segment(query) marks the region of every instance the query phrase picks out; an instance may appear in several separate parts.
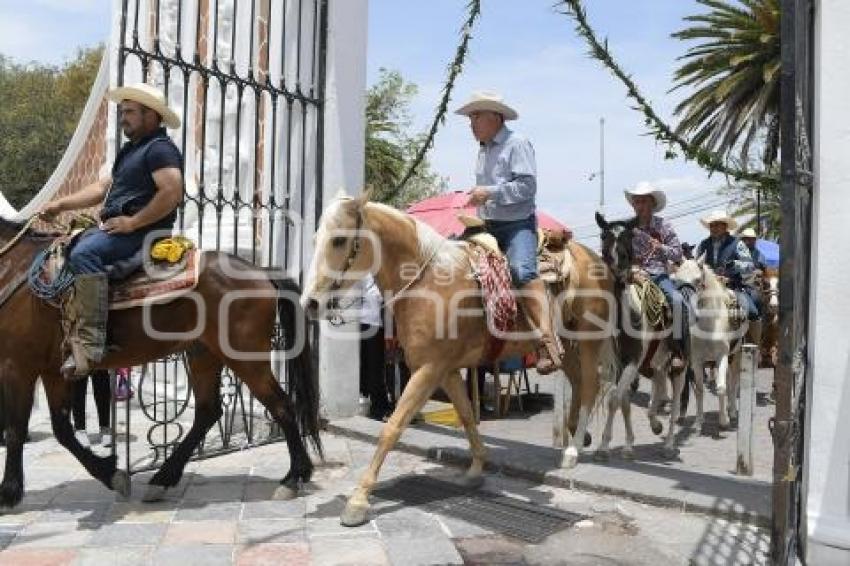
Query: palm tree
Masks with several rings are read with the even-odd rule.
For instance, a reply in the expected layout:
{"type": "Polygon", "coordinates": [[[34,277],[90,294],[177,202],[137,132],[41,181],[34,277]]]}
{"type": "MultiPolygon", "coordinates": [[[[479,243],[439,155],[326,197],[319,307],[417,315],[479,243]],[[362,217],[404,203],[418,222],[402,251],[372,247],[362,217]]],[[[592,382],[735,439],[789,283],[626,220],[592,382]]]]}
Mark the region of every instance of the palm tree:
{"type": "Polygon", "coordinates": [[[684,19],[693,25],[672,35],[677,39],[700,42],[679,59],[685,62],[675,73],[675,89],[696,89],[676,107],[675,114],[682,117],[676,132],[690,137],[694,144],[729,158],[737,151],[742,162],[749,162],[751,146],[760,145],[762,162],[767,170],[777,159],[779,140],[780,47],[780,0],[696,0],[709,9],[708,13],[690,16],[684,19]]]}

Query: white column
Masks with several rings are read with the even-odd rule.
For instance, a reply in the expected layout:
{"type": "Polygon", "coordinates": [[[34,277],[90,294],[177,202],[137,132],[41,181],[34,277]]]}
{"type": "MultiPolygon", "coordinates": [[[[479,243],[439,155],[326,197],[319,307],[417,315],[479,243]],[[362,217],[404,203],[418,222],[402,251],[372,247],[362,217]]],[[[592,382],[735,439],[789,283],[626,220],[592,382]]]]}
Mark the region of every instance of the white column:
{"type": "Polygon", "coordinates": [[[817,7],[815,70],[816,74],[815,161],[814,165],[815,181],[812,256],[812,281],[810,310],[811,342],[810,392],[808,406],[809,425],[807,432],[807,555],[809,564],[850,564],[850,334],[846,331],[850,316],[850,302],[847,298],[850,266],[841,242],[846,241],[847,220],[850,216],[850,161],[846,158],[850,143],[850,113],[846,104],[850,97],[850,34],[850,3],[845,0],[819,0],[817,7]]]}
{"type": "MultiPolygon", "coordinates": [[[[366,61],[368,12],[368,0],[330,0],[329,5],[327,69],[324,140],[324,174],[323,199],[326,206],[340,189],[352,195],[360,193],[364,184],[366,61]]],[[[341,327],[331,328],[327,322],[323,322],[319,346],[320,350],[319,380],[324,413],[329,417],[344,417],[353,415],[357,412],[359,387],[359,344],[354,335],[359,328],[358,320],[352,320],[341,327]]],[[[313,242],[305,242],[305,247],[309,247],[313,242]]]]}

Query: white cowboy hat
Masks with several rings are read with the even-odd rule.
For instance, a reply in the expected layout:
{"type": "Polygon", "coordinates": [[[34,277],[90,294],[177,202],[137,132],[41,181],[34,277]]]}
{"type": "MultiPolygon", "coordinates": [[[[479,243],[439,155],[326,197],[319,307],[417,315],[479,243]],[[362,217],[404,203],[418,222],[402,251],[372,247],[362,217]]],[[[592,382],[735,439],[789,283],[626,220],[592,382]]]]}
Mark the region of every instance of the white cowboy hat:
{"type": "Polygon", "coordinates": [[[716,210],[710,213],[706,216],[700,219],[700,221],[704,227],[709,228],[710,224],[717,222],[726,224],[727,230],[731,232],[737,228],[738,224],[736,220],[724,211],[716,210]]]}
{"type": "Polygon", "coordinates": [[[644,181],[639,183],[633,190],[626,189],[624,192],[626,200],[631,204],[633,204],[633,197],[644,195],[651,195],[655,201],[655,205],[653,211],[657,213],[664,209],[666,205],[666,195],[663,190],[657,189],[648,182],[644,181]]]}
{"type": "Polygon", "coordinates": [[[506,121],[518,119],[518,112],[505,103],[503,98],[500,94],[493,92],[480,91],[474,93],[469,101],[455,111],[456,114],[467,116],[474,112],[481,111],[491,111],[502,115],[506,121]]]}
{"type": "Polygon", "coordinates": [[[739,238],[757,238],[757,234],[753,228],[747,228],[738,234],[739,238]]]}
{"type": "Polygon", "coordinates": [[[114,102],[119,103],[125,100],[130,100],[143,105],[158,113],[161,117],[164,125],[169,128],[175,129],[180,127],[181,123],[180,117],[171,109],[168,106],[164,94],[159,90],[152,86],[145,83],[137,83],[135,84],[114,88],[107,93],[107,98],[114,102]]]}

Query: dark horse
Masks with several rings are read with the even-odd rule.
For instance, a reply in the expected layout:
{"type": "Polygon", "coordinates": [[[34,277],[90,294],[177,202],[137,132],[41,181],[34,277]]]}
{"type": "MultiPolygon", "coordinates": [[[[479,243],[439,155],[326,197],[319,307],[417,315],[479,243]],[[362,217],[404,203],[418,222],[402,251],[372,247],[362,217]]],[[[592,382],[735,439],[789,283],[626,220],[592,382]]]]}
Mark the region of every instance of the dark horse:
{"type": "MultiPolygon", "coordinates": [[[[192,428],[152,478],[144,500],[156,500],[180,481],[185,466],[204,436],[222,415],[219,397],[220,372],[226,365],[265,407],[284,432],[290,456],[290,469],[282,481],[275,498],[294,498],[301,483],[309,481],[314,468],[302,437],[309,437],[319,454],[318,396],[312,372],[304,315],[298,303],[299,287],[290,280],[273,278],[270,274],[234,256],[218,252],[206,252],[200,255],[201,269],[194,293],[164,304],[109,312],[109,351],[97,368],[116,368],[142,364],[175,353],[186,352],[189,382],[195,397],[196,406],[192,428]],[[276,314],[286,335],[289,396],[281,387],[272,372],[271,358],[276,314]],[[157,331],[152,338],[143,323],[157,331]]],[[[59,309],[35,297],[23,279],[36,253],[50,244],[51,237],[28,230],[16,244],[8,245],[25,227],[0,219],[0,378],[4,392],[5,431],[7,448],[5,470],[0,489],[0,506],[17,506],[24,494],[22,451],[32,407],[36,380],[41,376],[48,400],[53,432],[57,440],[71,452],[95,479],[126,496],[129,492],[129,477],[117,467],[116,455],[100,457],[76,441],[69,418],[73,386],[60,375],[62,334],[59,309]]]]}

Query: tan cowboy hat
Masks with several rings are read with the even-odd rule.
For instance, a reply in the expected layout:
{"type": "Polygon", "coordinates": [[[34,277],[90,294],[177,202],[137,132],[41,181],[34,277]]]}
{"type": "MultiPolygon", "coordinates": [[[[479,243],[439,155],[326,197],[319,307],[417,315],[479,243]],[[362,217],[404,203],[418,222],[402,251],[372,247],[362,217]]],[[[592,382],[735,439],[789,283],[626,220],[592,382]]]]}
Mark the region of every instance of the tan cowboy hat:
{"type": "Polygon", "coordinates": [[[180,117],[171,109],[168,106],[164,94],[159,90],[152,86],[145,83],[137,83],[135,84],[114,88],[107,93],[107,98],[114,102],[119,103],[125,100],[130,100],[143,105],[158,113],[161,117],[164,125],[169,128],[175,129],[180,127],[181,123],[180,117]]]}
{"type": "Polygon", "coordinates": [[[457,220],[461,222],[464,226],[468,228],[472,228],[483,227],[485,224],[484,220],[476,216],[469,215],[460,213],[456,215],[457,220]]]}
{"type": "Polygon", "coordinates": [[[655,205],[653,211],[657,213],[664,209],[666,205],[666,194],[661,190],[656,188],[648,182],[644,181],[639,183],[635,188],[630,190],[628,189],[624,190],[625,197],[629,204],[633,204],[633,197],[644,195],[651,195],[655,201],[655,205]]]}
{"type": "Polygon", "coordinates": [[[700,219],[700,221],[704,227],[709,228],[710,224],[717,222],[726,224],[727,230],[731,232],[737,228],[738,224],[736,220],[724,211],[716,210],[710,213],[706,216],[700,219]]]}
{"type": "Polygon", "coordinates": [[[757,234],[753,228],[747,228],[738,234],[739,238],[757,238],[757,234]]]}
{"type": "Polygon", "coordinates": [[[494,92],[480,91],[474,93],[469,101],[455,111],[456,114],[467,116],[474,112],[481,111],[491,111],[502,115],[506,121],[518,119],[518,112],[505,103],[503,97],[499,94],[494,92]]]}

